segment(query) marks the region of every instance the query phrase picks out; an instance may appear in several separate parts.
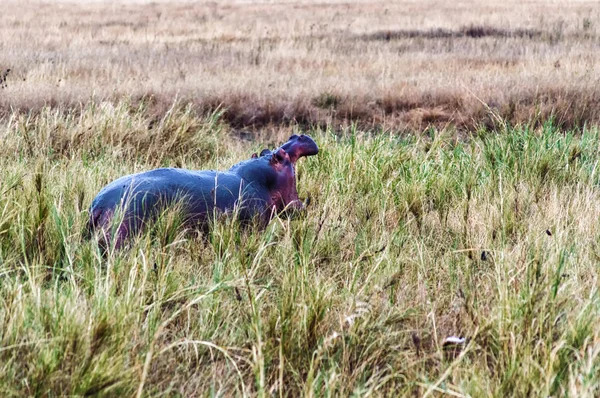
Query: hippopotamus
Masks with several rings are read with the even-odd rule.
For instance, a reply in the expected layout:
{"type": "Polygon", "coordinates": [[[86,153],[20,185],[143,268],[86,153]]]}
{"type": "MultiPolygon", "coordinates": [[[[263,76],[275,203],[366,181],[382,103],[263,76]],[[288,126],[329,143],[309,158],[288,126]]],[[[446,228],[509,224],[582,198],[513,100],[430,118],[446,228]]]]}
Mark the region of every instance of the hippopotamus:
{"type": "Polygon", "coordinates": [[[181,205],[184,224],[199,227],[205,226],[214,214],[235,212],[242,222],[257,219],[263,227],[269,222],[272,216],[285,210],[300,210],[305,207],[298,197],[296,186],[295,163],[300,157],[317,155],[319,149],[314,140],[308,135],[292,135],[286,143],[274,150],[265,149],[259,154],[253,154],[251,158],[236,164],[227,171],[205,170],[196,171],[177,168],[160,168],[121,177],[104,187],[93,200],[90,208],[87,229],[89,236],[96,231],[101,231],[103,246],[108,247],[113,239],[114,247],[119,249],[132,237],[141,232],[148,223],[154,221],[161,212],[177,203],[181,205]],[[119,214],[118,225],[113,221],[115,214],[119,214]]]}

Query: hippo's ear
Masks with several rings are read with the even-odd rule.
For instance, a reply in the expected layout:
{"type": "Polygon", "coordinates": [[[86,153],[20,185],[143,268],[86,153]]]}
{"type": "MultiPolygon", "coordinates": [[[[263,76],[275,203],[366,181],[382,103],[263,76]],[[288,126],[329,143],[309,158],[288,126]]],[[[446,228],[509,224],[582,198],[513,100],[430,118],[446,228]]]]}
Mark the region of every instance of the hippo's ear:
{"type": "Polygon", "coordinates": [[[252,159],[258,158],[258,155],[255,153],[254,152],[251,156],[252,159]]]}

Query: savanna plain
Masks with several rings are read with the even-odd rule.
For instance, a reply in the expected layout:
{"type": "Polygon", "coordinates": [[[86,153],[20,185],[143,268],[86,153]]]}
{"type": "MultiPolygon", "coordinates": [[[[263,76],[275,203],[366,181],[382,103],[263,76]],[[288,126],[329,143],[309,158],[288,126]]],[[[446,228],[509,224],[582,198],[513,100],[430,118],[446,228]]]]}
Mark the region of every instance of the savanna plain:
{"type": "Polygon", "coordinates": [[[321,1],[307,0],[194,2],[158,1],[38,1],[0,2],[0,376],[0,396],[551,396],[596,397],[600,395],[600,304],[598,272],[600,261],[600,9],[596,1],[321,1]],[[305,214],[275,217],[266,228],[243,226],[230,217],[217,218],[206,233],[184,229],[175,210],[166,212],[125,250],[102,253],[95,238],[84,239],[89,205],[102,186],[123,175],[163,166],[193,169],[225,169],[265,147],[274,148],[296,132],[312,135],[321,153],[297,162],[299,196],[310,199],[305,214]],[[447,337],[465,338],[464,343],[447,347],[447,337]]]}

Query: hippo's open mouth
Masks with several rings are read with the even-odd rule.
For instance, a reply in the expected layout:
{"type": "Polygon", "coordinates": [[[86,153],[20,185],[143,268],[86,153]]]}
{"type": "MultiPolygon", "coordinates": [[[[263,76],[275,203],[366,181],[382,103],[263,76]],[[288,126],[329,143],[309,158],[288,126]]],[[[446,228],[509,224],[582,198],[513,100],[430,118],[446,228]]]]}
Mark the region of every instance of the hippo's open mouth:
{"type": "Polygon", "coordinates": [[[255,153],[251,156],[254,158],[266,156],[270,156],[279,150],[282,149],[288,154],[292,163],[295,164],[298,159],[305,156],[310,156],[317,155],[319,151],[318,145],[316,143],[310,136],[302,134],[303,135],[298,135],[294,134],[289,138],[287,142],[282,145],[278,148],[272,151],[266,148],[262,150],[259,154],[255,153]]]}
{"type": "Polygon", "coordinates": [[[289,138],[287,142],[279,148],[285,150],[288,154],[292,163],[296,163],[299,158],[306,156],[312,156],[318,154],[319,150],[317,144],[310,136],[302,134],[303,135],[294,135],[289,138]]]}

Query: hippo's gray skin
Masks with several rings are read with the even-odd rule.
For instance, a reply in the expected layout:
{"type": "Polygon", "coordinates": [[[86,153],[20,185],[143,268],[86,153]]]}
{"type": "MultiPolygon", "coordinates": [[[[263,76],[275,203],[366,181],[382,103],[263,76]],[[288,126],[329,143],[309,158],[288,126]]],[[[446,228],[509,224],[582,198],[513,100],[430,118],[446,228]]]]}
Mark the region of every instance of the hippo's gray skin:
{"type": "Polygon", "coordinates": [[[260,156],[254,154],[251,159],[236,164],[227,171],[216,171],[212,170],[196,171],[173,168],[162,168],[122,177],[105,186],[92,202],[89,213],[88,232],[102,231],[101,243],[106,248],[111,242],[112,230],[114,226],[114,247],[120,249],[129,238],[139,233],[148,222],[154,220],[158,214],[174,203],[180,203],[185,224],[195,226],[205,226],[215,210],[227,213],[236,210],[241,221],[247,221],[257,217],[264,226],[273,215],[286,209],[300,209],[304,207],[297,194],[295,172],[295,163],[300,157],[316,155],[318,151],[317,144],[307,135],[293,135],[285,144],[273,151],[263,150],[260,156]],[[112,220],[116,212],[120,214],[118,226],[112,220]]]}

